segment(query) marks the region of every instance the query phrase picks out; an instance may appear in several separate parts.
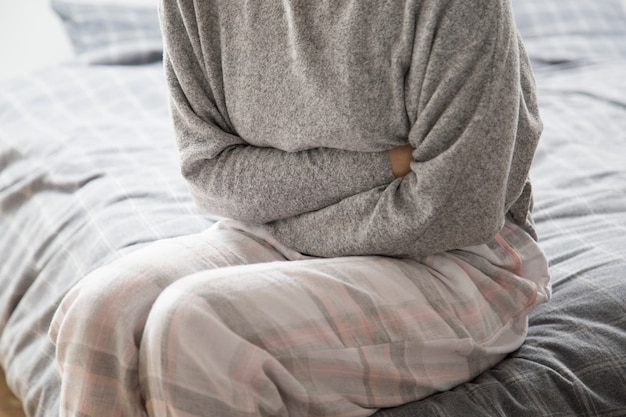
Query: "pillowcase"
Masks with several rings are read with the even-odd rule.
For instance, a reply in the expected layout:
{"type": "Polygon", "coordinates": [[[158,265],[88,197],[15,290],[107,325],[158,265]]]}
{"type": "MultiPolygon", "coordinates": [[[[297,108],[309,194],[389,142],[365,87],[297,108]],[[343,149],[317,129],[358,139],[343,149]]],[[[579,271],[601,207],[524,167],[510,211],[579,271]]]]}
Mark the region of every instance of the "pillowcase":
{"type": "Polygon", "coordinates": [[[91,64],[141,64],[159,60],[162,56],[162,41],[159,25],[156,0],[51,0],[51,5],[54,11],[59,15],[71,41],[79,60],[91,64]]]}
{"type": "Polygon", "coordinates": [[[518,27],[524,40],[528,53],[534,61],[553,64],[596,61],[626,56],[626,0],[513,0],[513,7],[518,27]]]}

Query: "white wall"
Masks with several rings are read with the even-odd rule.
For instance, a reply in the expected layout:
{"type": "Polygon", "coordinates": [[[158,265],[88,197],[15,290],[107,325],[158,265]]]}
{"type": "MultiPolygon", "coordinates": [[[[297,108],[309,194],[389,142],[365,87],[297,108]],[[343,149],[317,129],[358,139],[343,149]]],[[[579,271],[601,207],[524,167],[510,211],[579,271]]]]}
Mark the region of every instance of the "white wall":
{"type": "Polygon", "coordinates": [[[58,18],[51,9],[47,0],[0,0],[0,82],[10,79],[16,76],[30,72],[66,61],[71,58],[73,53],[68,39],[58,18]]]}

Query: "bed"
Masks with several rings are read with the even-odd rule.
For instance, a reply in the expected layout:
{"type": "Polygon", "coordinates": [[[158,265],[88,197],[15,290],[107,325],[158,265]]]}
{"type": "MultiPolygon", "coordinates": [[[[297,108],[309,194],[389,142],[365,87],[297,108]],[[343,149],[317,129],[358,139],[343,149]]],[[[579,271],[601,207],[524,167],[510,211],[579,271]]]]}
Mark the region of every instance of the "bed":
{"type": "MultiPolygon", "coordinates": [[[[90,271],[158,239],[199,232],[218,220],[196,209],[179,172],[160,61],[161,42],[155,8],[108,1],[52,0],[52,6],[62,19],[77,53],[73,61],[0,85],[0,360],[10,388],[22,402],[27,417],[56,417],[60,379],[47,333],[51,317],[64,294],[90,271]]],[[[621,0],[514,0],[515,15],[535,70],[545,130],[531,170],[535,194],[535,220],[542,247],[549,258],[553,284],[552,300],[531,313],[527,342],[499,364],[469,383],[404,406],[375,412],[376,417],[465,416],[626,416],[626,3],[621,0]]]]}

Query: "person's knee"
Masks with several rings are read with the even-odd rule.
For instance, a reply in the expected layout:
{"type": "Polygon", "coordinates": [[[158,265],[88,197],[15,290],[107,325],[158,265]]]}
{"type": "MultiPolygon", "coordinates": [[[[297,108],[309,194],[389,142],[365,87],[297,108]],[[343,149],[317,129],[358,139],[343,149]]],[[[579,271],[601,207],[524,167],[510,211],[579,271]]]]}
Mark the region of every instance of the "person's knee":
{"type": "Polygon", "coordinates": [[[123,264],[114,263],[96,270],[91,273],[73,287],[64,298],[56,311],[51,324],[50,337],[55,344],[69,343],[75,336],[83,338],[92,335],[114,334],[116,328],[123,326],[134,326],[137,321],[145,320],[150,306],[160,290],[150,279],[149,275],[139,273],[135,270],[126,268],[123,264]]]}
{"type": "MultiPolygon", "coordinates": [[[[220,297],[219,291],[216,291],[213,297],[205,297],[201,298],[196,295],[198,283],[193,276],[182,279],[164,289],[159,295],[151,307],[145,328],[146,339],[152,337],[159,339],[175,334],[174,339],[180,340],[186,331],[191,330],[190,335],[199,337],[205,327],[218,317],[210,306],[215,303],[220,297]]],[[[207,282],[206,287],[211,285],[207,282]]]]}
{"type": "Polygon", "coordinates": [[[149,410],[155,411],[165,403],[170,407],[191,414],[194,404],[210,404],[226,416],[243,407],[249,407],[245,415],[258,415],[258,401],[281,405],[281,395],[275,383],[266,373],[285,375],[289,377],[278,360],[258,344],[250,329],[255,327],[254,320],[246,309],[232,298],[233,293],[223,289],[220,272],[187,277],[167,288],[154,303],[147,320],[140,348],[140,381],[149,410]],[[245,404],[231,402],[233,392],[246,398],[245,404]],[[202,392],[183,388],[191,386],[202,386],[202,392]]]}
{"type": "Polygon", "coordinates": [[[147,346],[144,356],[157,368],[168,362],[168,356],[178,351],[176,367],[183,367],[186,359],[188,364],[213,362],[212,366],[219,366],[233,352],[229,350],[253,343],[255,335],[259,330],[255,328],[256,318],[251,314],[254,310],[235,288],[243,284],[237,284],[227,269],[222,269],[196,274],[181,279],[164,290],[153,304],[146,322],[141,346],[147,346]]]}
{"type": "Polygon", "coordinates": [[[197,297],[184,278],[163,291],[153,304],[145,324],[140,346],[140,377],[147,398],[170,398],[173,394],[168,391],[170,386],[177,386],[177,375],[182,375],[219,374],[219,357],[216,353],[222,347],[229,344],[228,336],[221,334],[223,327],[217,314],[209,307],[210,301],[197,297]]]}

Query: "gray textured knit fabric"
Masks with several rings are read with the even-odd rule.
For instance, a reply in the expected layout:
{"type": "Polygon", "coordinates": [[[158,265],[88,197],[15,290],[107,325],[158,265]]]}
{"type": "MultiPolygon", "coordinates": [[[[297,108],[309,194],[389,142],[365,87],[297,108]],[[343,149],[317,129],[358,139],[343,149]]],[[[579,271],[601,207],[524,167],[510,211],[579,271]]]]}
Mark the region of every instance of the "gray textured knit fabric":
{"type": "Polygon", "coordinates": [[[531,191],[526,177],[542,128],[537,109],[532,73],[513,20],[510,0],[361,0],[273,0],[244,2],[225,0],[163,0],[160,9],[165,48],[164,62],[183,173],[198,204],[214,214],[263,225],[285,244],[301,252],[317,256],[380,255],[414,257],[486,242],[502,227],[506,213],[533,235],[530,217],[531,191]],[[416,148],[411,174],[395,180],[385,150],[408,142],[416,148]]]}

